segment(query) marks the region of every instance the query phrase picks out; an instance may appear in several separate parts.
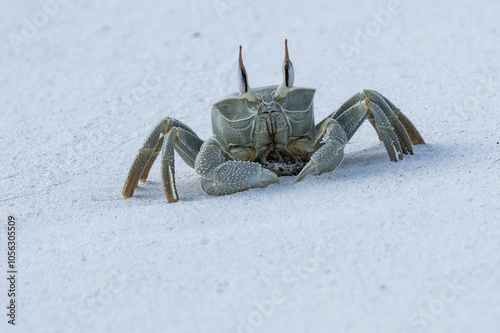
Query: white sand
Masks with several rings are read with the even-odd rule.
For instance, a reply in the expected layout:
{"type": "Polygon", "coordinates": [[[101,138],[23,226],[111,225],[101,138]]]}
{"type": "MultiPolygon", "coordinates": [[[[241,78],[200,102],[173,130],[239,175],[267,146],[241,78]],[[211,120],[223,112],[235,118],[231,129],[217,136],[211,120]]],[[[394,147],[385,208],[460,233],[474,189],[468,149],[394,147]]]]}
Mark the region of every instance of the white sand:
{"type": "MultiPolygon", "coordinates": [[[[2,332],[387,332],[500,332],[500,178],[500,30],[498,1],[400,1],[400,10],[379,25],[372,14],[389,9],[388,3],[364,1],[275,2],[230,0],[198,1],[68,1],[51,17],[44,17],[37,1],[0,1],[0,89],[1,245],[5,249],[7,217],[10,213],[18,219],[18,317],[15,331],[2,313],[2,332]],[[292,185],[292,177],[283,177],[280,184],[222,197],[208,197],[200,188],[198,175],[178,158],[175,170],[180,202],[168,205],[163,194],[158,164],[154,166],[148,182],[140,186],[132,199],[122,200],[120,192],[129,167],[145,135],[158,119],[168,115],[187,123],[204,139],[211,135],[210,108],[215,101],[236,90],[237,45],[242,44],[251,87],[280,83],[284,39],[289,38],[290,55],[295,67],[295,85],[316,88],[316,121],[323,119],[355,93],[365,88],[377,89],[398,105],[419,129],[429,144],[415,147],[415,154],[397,163],[391,162],[369,123],[363,125],[346,148],[345,162],[335,171],[292,185]],[[23,31],[29,38],[11,44],[12,32],[22,37],[23,17],[33,23],[33,15],[40,26],[37,31],[23,31]],[[362,40],[357,29],[368,29],[372,37],[362,40]],[[360,52],[346,56],[347,47],[360,52]]],[[[0,283],[1,307],[8,305],[6,279],[0,283]]],[[[6,254],[0,266],[6,272],[6,254]]]]}

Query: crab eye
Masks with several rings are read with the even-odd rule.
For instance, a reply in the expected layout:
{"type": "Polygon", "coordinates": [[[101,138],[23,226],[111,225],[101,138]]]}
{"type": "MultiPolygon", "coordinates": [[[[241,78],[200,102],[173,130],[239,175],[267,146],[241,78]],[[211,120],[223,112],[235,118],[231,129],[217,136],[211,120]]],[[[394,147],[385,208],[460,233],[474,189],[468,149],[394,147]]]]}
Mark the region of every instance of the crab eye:
{"type": "Polygon", "coordinates": [[[293,86],[294,78],[294,72],[293,65],[290,60],[289,62],[285,62],[283,66],[283,70],[285,78],[285,83],[288,88],[290,88],[293,86]]]}
{"type": "Polygon", "coordinates": [[[238,74],[237,72],[238,78],[238,87],[240,92],[244,94],[248,91],[248,83],[246,70],[243,64],[242,57],[242,47],[240,44],[239,51],[239,59],[238,74]]]}
{"type": "Polygon", "coordinates": [[[238,78],[238,87],[240,92],[245,95],[245,97],[248,101],[253,102],[258,101],[260,97],[252,90],[248,84],[248,79],[245,67],[244,67],[242,59],[242,46],[240,45],[239,53],[238,78]]]}
{"type": "Polygon", "coordinates": [[[287,43],[287,39],[285,39],[285,56],[283,64],[283,80],[276,90],[274,94],[274,99],[284,98],[293,85],[294,79],[294,72],[293,65],[289,58],[287,43]]]}
{"type": "Polygon", "coordinates": [[[283,68],[284,82],[289,89],[293,86],[294,78],[294,71],[292,62],[289,59],[289,57],[287,45],[287,40],[285,40],[285,57],[283,65],[283,68]]]}

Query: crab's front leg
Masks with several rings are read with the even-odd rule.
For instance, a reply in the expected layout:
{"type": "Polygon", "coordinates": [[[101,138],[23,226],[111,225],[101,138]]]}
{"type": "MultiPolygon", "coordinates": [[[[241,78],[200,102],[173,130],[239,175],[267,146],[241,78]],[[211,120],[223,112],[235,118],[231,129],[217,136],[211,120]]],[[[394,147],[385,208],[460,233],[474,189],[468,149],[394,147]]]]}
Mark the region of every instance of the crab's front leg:
{"type": "Polygon", "coordinates": [[[203,190],[210,195],[225,195],[234,193],[257,187],[262,187],[272,183],[280,182],[278,176],[270,170],[264,168],[259,164],[254,162],[240,161],[230,154],[226,145],[220,140],[213,136],[203,144],[195,162],[195,171],[202,177],[201,184],[203,190]]]}
{"type": "Polygon", "coordinates": [[[327,119],[320,126],[315,139],[313,143],[315,151],[306,165],[295,179],[293,183],[299,182],[305,177],[310,174],[318,175],[322,173],[332,171],[343,161],[344,153],[344,148],[348,141],[347,134],[340,124],[334,119],[327,119]]]}

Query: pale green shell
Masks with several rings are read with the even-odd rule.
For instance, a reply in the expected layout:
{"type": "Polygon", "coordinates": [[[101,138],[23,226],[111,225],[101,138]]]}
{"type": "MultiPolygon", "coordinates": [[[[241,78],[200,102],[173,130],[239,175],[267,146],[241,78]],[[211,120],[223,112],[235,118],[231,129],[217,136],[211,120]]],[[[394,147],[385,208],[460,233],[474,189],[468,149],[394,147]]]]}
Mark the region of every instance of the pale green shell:
{"type": "MultiPolygon", "coordinates": [[[[266,135],[266,127],[260,126],[258,114],[259,102],[251,103],[241,93],[233,93],[215,104],[212,109],[212,129],[214,134],[228,145],[237,145],[252,146],[259,145],[259,138],[266,135]]],[[[279,128],[284,134],[280,141],[285,141],[292,140],[299,137],[314,137],[315,133],[314,114],[313,101],[315,89],[297,87],[293,87],[283,99],[276,100],[282,112],[277,116],[277,123],[286,128],[279,128]]],[[[253,89],[257,94],[261,96],[265,104],[273,101],[272,95],[278,86],[267,86],[253,89]]]]}

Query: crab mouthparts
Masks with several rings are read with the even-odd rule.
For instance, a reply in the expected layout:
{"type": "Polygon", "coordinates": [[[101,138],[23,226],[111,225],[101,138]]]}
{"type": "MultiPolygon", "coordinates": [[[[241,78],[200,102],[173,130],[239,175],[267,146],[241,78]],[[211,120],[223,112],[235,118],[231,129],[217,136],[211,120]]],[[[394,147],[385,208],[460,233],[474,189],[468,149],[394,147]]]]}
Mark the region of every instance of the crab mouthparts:
{"type": "Polygon", "coordinates": [[[272,171],[278,175],[283,176],[292,176],[298,175],[305,165],[304,161],[298,157],[294,157],[287,152],[279,149],[275,146],[270,146],[262,155],[259,162],[263,167],[272,171]]]}

